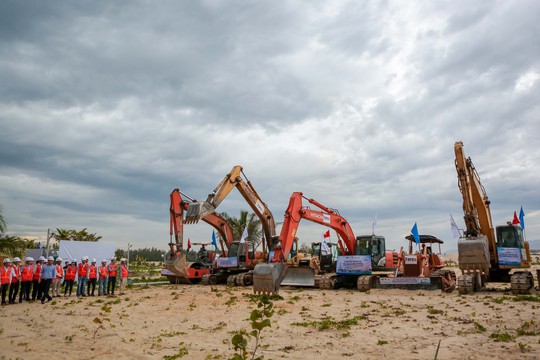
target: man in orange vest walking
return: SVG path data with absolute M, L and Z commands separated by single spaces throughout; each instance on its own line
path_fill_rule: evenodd
M 96 259 L 92 257 L 92 261 L 91 264 L 88 269 L 88 277 L 87 294 L 90 296 L 95 296 L 95 291 L 97 279 L 97 274 Z M 92 292 L 90 294 L 90 288 L 92 288 Z
M 107 292 L 107 285 L 108 271 L 106 263 L 106 259 L 103 259 L 101 265 L 98 269 L 99 280 L 98 281 L 98 296 L 105 295 Z
M 46 259 L 42 256 L 40 256 L 36 262 L 34 266 L 33 273 L 33 282 L 32 297 L 32 301 L 36 301 L 36 297 L 41 300 L 42 294 L 42 288 L 40 278 L 41 280 L 41 274 L 43 263 Z
M 107 295 L 111 294 L 114 295 L 115 288 L 116 284 L 116 278 L 118 270 L 118 267 L 116 263 L 116 259 L 112 257 L 111 262 L 108 266 L 108 272 L 107 291 Z M 112 289 L 112 294 L 111 291 L 111 287 Z
M 8 257 L 3 260 L 3 265 L 0 269 L 0 281 L 1 301 L 1 305 L 7 305 L 6 298 L 8 289 L 10 285 L 12 280 L 11 265 L 11 261 Z
M 68 288 L 69 290 L 69 296 L 71 296 L 73 287 L 74 281 L 76 277 L 77 269 L 77 259 L 73 259 L 71 263 L 66 267 L 65 282 L 64 293 L 64 297 L 67 297 Z
M 88 270 L 89 266 L 88 262 L 88 258 L 89 257 L 85 256 L 82 258 L 82 262 L 78 265 L 77 271 L 78 277 L 77 296 L 81 296 L 86 297 L 85 291 L 86 285 L 88 278 Z
M 14 305 L 17 298 L 17 295 L 19 291 L 21 279 L 20 267 L 20 263 L 21 261 L 19 257 L 14 257 L 13 262 L 13 264 L 11 268 L 11 275 L 12 281 L 10 286 L 9 295 L 9 303 Z
M 60 289 L 64 275 L 64 270 L 62 266 L 62 259 L 63 258 L 59 257 L 55 260 L 56 262 L 56 276 L 52 283 L 52 297 L 60 297 Z
M 30 292 L 32 284 L 33 278 L 33 257 L 25 257 L 25 264 L 21 268 L 21 286 L 19 298 L 19 302 L 20 304 L 23 300 L 30 301 Z
M 120 273 L 120 277 L 119 294 L 122 295 L 125 293 L 125 289 L 127 284 L 128 274 L 128 269 L 126 263 L 127 262 L 125 258 L 122 258 L 121 261 L 120 270 L 119 268 Z

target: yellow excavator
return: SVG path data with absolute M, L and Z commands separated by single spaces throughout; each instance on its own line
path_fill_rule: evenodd
M 273 242 L 277 238 L 274 218 L 272 213 L 263 201 L 243 171 L 242 166 L 234 166 L 204 202 L 191 202 L 187 210 L 184 223 L 195 223 L 211 214 L 215 213 L 216 209 L 235 187 L 240 193 L 261 221 L 264 238 L 262 242 L 263 247 L 262 251 L 257 251 L 255 242 L 239 239 L 227 244 L 228 248 L 227 256 L 218 258 L 217 265 L 213 270 L 212 274 L 208 276 L 208 283 L 213 284 L 225 282 L 229 285 L 246 286 L 252 284 L 253 278 L 252 271 L 256 264 L 266 261 L 268 254 L 268 249 L 273 249 Z
M 510 282 L 512 294 L 528 294 L 534 286 L 533 274 L 525 269 L 531 268 L 531 256 L 528 242 L 524 240 L 524 236 L 521 226 L 512 222 L 493 228 L 490 210 L 490 203 L 484 187 L 470 157 L 466 158 L 463 149 L 463 143 L 459 141 L 454 144 L 455 156 L 455 164 L 457 172 L 459 188 L 463 199 L 463 207 L 466 229 L 463 235 L 458 241 L 458 256 L 459 266 L 463 274 L 458 277 L 458 291 L 462 294 L 472 293 L 481 289 L 488 282 Z

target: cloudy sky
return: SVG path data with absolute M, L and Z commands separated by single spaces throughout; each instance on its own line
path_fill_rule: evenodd
M 391 249 L 400 247 L 415 221 L 421 233 L 430 233 L 446 240 L 446 248 L 457 247 L 450 231 L 449 212 L 463 228 L 461 201 L 454 165 L 453 143 L 460 139 L 473 160 L 492 203 L 493 223 L 503 224 L 523 205 L 528 240 L 540 239 L 540 26 L 538 1 L 371 1 L 310 1 L 285 2 L 265 1 L 137 1 L 128 3 L 121 1 L 1 1 L 0 11 L 0 203 L 10 234 L 44 239 L 48 228 L 87 229 L 124 248 L 129 241 L 137 247 L 152 246 L 167 248 L 169 193 L 176 187 L 193 197 L 202 200 L 236 164 L 241 166 L 279 222 L 293 190 L 338 210 L 348 219 L 357 235 L 369 233 L 376 213 L 378 221 L 376 232 L 386 237 Z M 233 215 L 248 207 L 236 190 L 218 208 Z M 186 227 L 186 236 L 195 241 L 209 241 L 212 229 L 203 223 Z M 321 239 L 323 227 L 303 221 L 299 234 L 304 243 Z

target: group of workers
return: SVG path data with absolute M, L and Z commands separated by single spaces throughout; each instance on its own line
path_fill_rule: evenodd
M 31 257 L 26 257 L 24 265 L 21 265 L 21 258 L 15 257 L 12 262 L 9 258 L 3 259 L 3 264 L 0 268 L 0 289 L 2 305 L 15 304 L 18 296 L 18 302 L 41 300 L 42 304 L 54 297 L 61 297 L 61 286 L 64 286 L 63 297 L 71 296 L 75 280 L 77 281 L 76 295 L 84 297 L 89 296 L 95 296 L 96 283 L 98 288 L 98 296 L 105 295 L 114 295 L 118 277 L 119 280 L 119 294 L 123 296 L 127 284 L 128 274 L 127 261 L 123 257 L 119 266 L 116 262 L 116 258 L 112 258 L 109 264 L 104 258 L 100 266 L 96 266 L 96 258 L 92 259 L 90 263 L 88 257 L 84 256 L 79 264 L 76 259 L 66 260 L 62 266 L 63 259 L 50 256 L 46 259 L 42 256 L 36 261 Z

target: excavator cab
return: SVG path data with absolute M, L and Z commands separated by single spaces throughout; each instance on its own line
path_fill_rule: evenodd
M 323 252 L 323 247 L 321 242 L 312 243 L 312 256 L 319 258 L 320 268 L 321 272 L 327 273 L 331 272 L 335 272 L 336 266 L 337 251 L 338 251 L 336 244 L 330 243 L 326 243 L 328 250 Z
M 497 255 L 499 266 L 502 268 L 513 268 L 530 267 L 530 251 L 527 244 L 524 240 L 523 231 L 519 225 L 510 225 L 498 226 L 496 228 L 496 235 Z
M 371 235 L 362 235 L 356 237 L 356 242 L 355 255 L 370 255 L 372 260 L 372 269 L 377 269 L 381 260 L 386 258 L 385 238 L 381 236 Z M 385 267 L 384 263 L 380 266 Z

